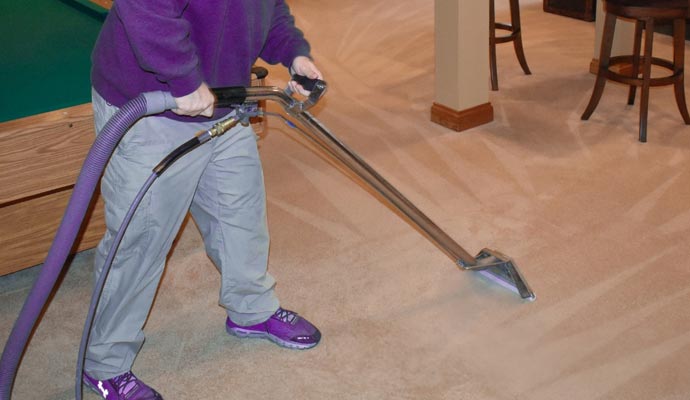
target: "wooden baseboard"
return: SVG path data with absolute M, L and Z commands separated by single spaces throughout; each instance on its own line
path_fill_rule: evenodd
M 590 73 L 596 75 L 598 71 L 599 65 L 599 60 L 595 58 L 593 58 L 590 63 L 589 70 Z
M 490 102 L 464 110 L 458 111 L 437 103 L 433 103 L 431 110 L 431 121 L 453 130 L 458 131 L 462 131 L 476 127 L 493 121 L 494 117 L 493 107 Z

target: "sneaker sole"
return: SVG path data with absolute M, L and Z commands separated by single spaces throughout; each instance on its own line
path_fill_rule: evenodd
M 226 329 L 227 333 L 239 338 L 245 338 L 266 339 L 281 347 L 290 349 L 305 350 L 315 347 L 318 343 L 306 344 L 298 343 L 287 341 L 265 332 L 259 332 L 251 330 L 246 330 L 239 328 L 231 328 L 226 325 Z

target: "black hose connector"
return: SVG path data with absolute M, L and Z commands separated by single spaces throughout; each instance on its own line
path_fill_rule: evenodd
M 196 136 L 179 146 L 166 156 L 152 171 L 158 176 L 162 175 L 173 163 L 183 156 L 197 147 L 202 144 L 202 141 Z

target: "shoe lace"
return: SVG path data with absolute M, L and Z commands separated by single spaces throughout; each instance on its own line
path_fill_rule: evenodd
M 131 371 L 113 378 L 113 382 L 117 389 L 120 396 L 126 396 L 138 387 L 138 379 Z
M 284 322 L 291 324 L 295 324 L 297 321 L 297 317 L 298 317 L 297 313 L 296 313 L 292 311 L 280 308 L 275 312 L 274 317 Z

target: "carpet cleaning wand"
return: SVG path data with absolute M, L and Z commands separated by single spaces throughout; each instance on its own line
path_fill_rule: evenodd
M 289 93 L 277 88 L 263 87 L 254 87 L 246 88 L 246 99 L 251 100 L 272 100 L 281 104 L 286 112 L 298 121 L 306 130 L 299 130 L 310 142 L 359 177 L 365 184 L 383 197 L 388 205 L 401 212 L 411 224 L 420 229 L 426 237 L 453 259 L 460 268 L 476 272 L 519 294 L 522 299 L 533 301 L 536 297 L 517 267 L 511 259 L 497 251 L 485 248 L 475 257 L 471 255 L 431 220 L 410 201 L 351 149 L 344 144 L 311 114 L 307 110 L 317 102 L 327 89 L 326 83 L 319 80 L 311 80 L 301 77 L 292 77 L 311 93 L 307 101 L 298 103 Z M 217 89 L 216 93 L 219 98 L 223 96 L 224 89 Z M 234 97 L 236 88 L 232 88 L 228 94 L 230 98 Z

